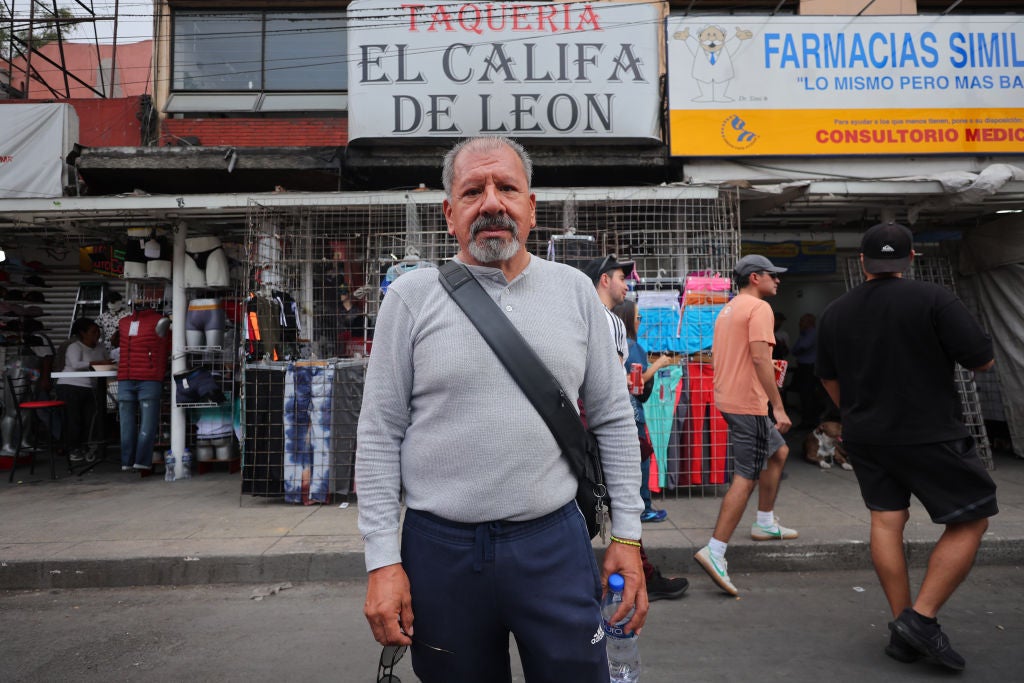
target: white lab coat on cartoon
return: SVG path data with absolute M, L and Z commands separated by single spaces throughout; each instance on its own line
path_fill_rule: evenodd
M 733 35 L 727 39 L 725 30 L 717 26 L 706 26 L 696 36 L 690 35 L 690 29 L 686 28 L 673 34 L 673 39 L 682 40 L 694 58 L 691 73 L 697 84 L 699 95 L 691 100 L 697 102 L 730 102 L 734 100 L 726 94 L 730 81 L 735 75 L 732 56 L 742 41 L 750 39 L 753 35 L 751 31 L 737 28 Z

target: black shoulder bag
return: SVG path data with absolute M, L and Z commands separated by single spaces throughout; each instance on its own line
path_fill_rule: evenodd
M 457 261 L 450 261 L 439 269 L 441 283 L 474 325 L 549 427 L 578 481 L 576 501 L 585 518 L 589 534 L 592 539 L 600 533 L 603 539 L 610 503 L 596 438 L 584 425 L 577 411 L 556 379 L 467 268 Z

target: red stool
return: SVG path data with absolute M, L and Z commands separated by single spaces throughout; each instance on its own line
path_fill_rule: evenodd
M 45 409 L 59 409 L 62 414 L 65 401 L 57 400 L 21 400 L 30 395 L 31 387 L 31 379 L 27 376 L 17 379 L 12 379 L 8 374 L 6 378 L 15 412 L 15 418 L 18 428 L 15 451 L 8 483 L 13 482 L 15 470 L 20 459 L 23 441 L 32 419 L 32 415 L 39 416 L 39 411 Z M 55 458 L 53 447 L 52 430 L 46 425 L 50 448 L 50 463 L 51 479 L 56 479 Z M 30 474 L 34 474 L 35 451 L 39 449 L 32 447 L 30 461 Z

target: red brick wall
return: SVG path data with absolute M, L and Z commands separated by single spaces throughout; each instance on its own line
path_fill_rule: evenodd
M 242 118 L 225 119 L 164 119 L 161 123 L 160 145 L 177 145 L 177 138 L 196 137 L 202 146 L 271 147 L 306 146 L 347 146 L 347 118 L 246 119 Z
M 125 98 L 107 99 L 82 99 L 78 98 L 53 100 L 45 99 L 17 100 L 0 100 L 0 103 L 11 106 L 26 103 L 60 102 L 72 105 L 79 120 L 79 144 L 89 147 L 130 146 L 140 146 L 142 123 L 140 119 L 142 108 L 139 96 Z
M 140 96 L 120 99 L 76 99 L 71 101 L 79 118 L 80 145 L 91 147 L 127 146 L 134 147 L 142 145 L 141 135 L 142 123 L 140 115 L 142 111 Z

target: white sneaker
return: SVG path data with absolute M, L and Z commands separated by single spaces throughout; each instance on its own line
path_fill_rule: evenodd
M 751 532 L 751 539 L 759 541 L 774 540 L 793 539 L 798 538 L 799 534 L 796 530 L 782 526 L 777 517 L 774 517 L 774 526 L 768 527 L 763 526 L 756 522 L 752 525 Z
M 711 552 L 707 545 L 698 551 L 694 556 L 695 560 L 707 573 L 724 592 L 734 596 L 738 595 L 738 589 L 735 587 L 727 573 L 727 561 L 723 558 L 716 558 Z

